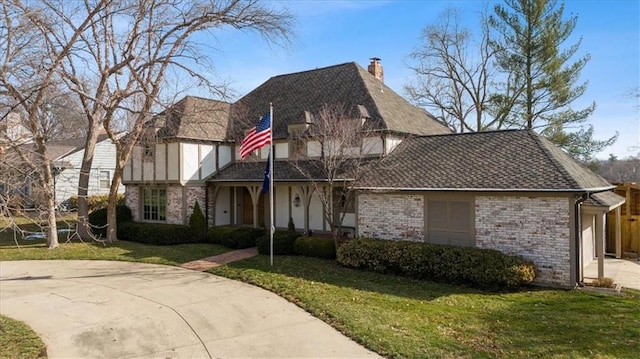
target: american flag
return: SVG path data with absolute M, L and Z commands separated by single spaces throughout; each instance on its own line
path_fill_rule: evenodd
M 266 113 L 260 120 L 256 126 L 252 128 L 242 141 L 239 151 L 240 157 L 243 159 L 253 152 L 261 148 L 265 145 L 270 143 L 271 139 L 271 124 L 270 113 Z

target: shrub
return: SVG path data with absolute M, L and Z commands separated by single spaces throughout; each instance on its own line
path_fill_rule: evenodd
M 258 228 L 241 227 L 237 227 L 232 231 L 224 235 L 220 236 L 220 244 L 228 248 L 237 249 L 249 248 L 256 246 L 256 239 L 264 234 L 264 229 Z
M 590 284 L 595 287 L 606 288 L 615 288 L 615 283 L 613 279 L 608 277 L 604 277 L 600 279 L 596 279 L 591 283 Z
M 159 223 L 133 222 L 126 222 L 118 225 L 118 238 L 123 240 L 148 244 L 157 245 L 172 245 L 190 243 L 197 243 L 201 241 L 194 236 L 190 226 L 182 225 Z
M 294 249 L 294 243 L 300 235 L 299 233 L 288 231 L 275 231 L 273 239 L 273 255 L 291 255 L 295 254 Z M 270 254 L 270 237 L 268 233 L 257 238 L 256 243 L 259 254 Z
M 220 244 L 222 241 L 222 237 L 229 235 L 229 233 L 234 232 L 238 227 L 226 226 L 213 226 L 208 229 L 207 236 L 207 242 L 216 244 Z
M 298 237 L 294 243 L 294 252 L 299 255 L 311 257 L 315 257 L 331 259 L 336 259 L 336 253 L 334 240 L 330 238 L 306 237 Z
M 453 283 L 464 283 L 478 288 L 515 287 L 530 283 L 535 279 L 536 269 L 533 263 L 520 257 L 508 255 L 498 251 L 494 250 L 403 241 L 391 241 L 367 239 L 349 240 L 341 246 L 337 253 L 337 259 L 339 263 L 345 266 L 364 269 L 384 273 L 389 273 L 442 282 Z
M 92 195 L 87 197 L 88 206 L 89 212 L 93 212 L 103 208 L 106 208 L 108 203 L 108 194 L 103 195 Z M 66 210 L 77 210 L 78 206 L 78 196 L 71 196 L 66 202 Z M 125 204 L 125 194 L 117 194 L 117 205 L 121 206 Z
M 106 236 L 107 231 L 106 227 L 107 223 L 107 208 L 103 208 L 89 213 L 88 218 L 89 222 L 92 226 L 92 230 L 95 235 Z M 116 206 L 116 219 L 118 226 L 122 223 L 128 222 L 132 220 L 132 214 L 130 208 L 126 206 L 122 205 L 123 206 Z
M 194 236 L 197 237 L 198 241 L 205 241 L 207 236 L 207 222 L 205 217 L 199 205 L 198 201 L 196 201 L 191 215 L 189 218 L 189 226 L 192 231 Z

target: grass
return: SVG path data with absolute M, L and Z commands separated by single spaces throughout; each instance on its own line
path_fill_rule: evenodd
M 44 343 L 27 325 L 22 322 L 0 315 L 0 358 L 46 358 L 46 348 Z
M 220 254 L 229 250 L 221 246 L 207 243 L 174 245 L 170 246 L 156 246 L 124 241 L 118 241 L 114 243 L 84 242 L 76 240 L 65 244 L 66 236 L 59 237 L 60 247 L 53 249 L 47 249 L 45 240 L 36 240 L 28 241 L 19 239 L 16 247 L 12 231 L 2 231 L 0 235 L 0 261 L 17 260 L 71 260 L 78 259 L 127 261 L 171 265 L 176 265 L 190 261 Z
M 497 358 L 610 358 L 635 357 L 640 351 L 640 292 L 629 290 L 621 296 L 579 291 L 549 290 L 534 288 L 512 293 L 489 293 L 458 286 L 448 285 L 353 270 L 340 267 L 332 261 L 311 258 L 287 256 L 276 257 L 272 268 L 266 255 L 211 269 L 212 273 L 254 284 L 274 292 L 293 302 L 375 352 L 390 358 Z

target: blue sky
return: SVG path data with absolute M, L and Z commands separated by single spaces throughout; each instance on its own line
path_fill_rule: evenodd
M 408 54 L 419 45 L 419 37 L 423 28 L 436 22 L 443 9 L 452 6 L 460 8 L 466 25 L 473 30 L 477 26 L 479 13 L 486 2 L 469 0 L 435 1 L 371 1 L 337 1 L 303 0 L 299 1 L 269 1 L 271 6 L 288 8 L 296 17 L 294 36 L 289 46 L 268 45 L 260 36 L 247 32 L 230 31 L 222 34 L 210 43 L 211 47 L 221 49 L 210 53 L 217 77 L 229 81 L 237 96 L 243 95 L 272 76 L 354 61 L 366 68 L 370 57 L 381 57 L 385 73 L 385 83 L 403 96 L 403 87 L 411 80 L 412 74 L 408 67 Z M 598 157 L 607 159 L 609 152 L 621 157 L 638 154 L 640 142 L 639 102 L 629 96 L 630 90 L 640 86 L 640 0 L 567 0 L 565 10 L 566 14 L 578 14 L 578 23 L 569 44 L 583 38 L 578 55 L 591 54 L 591 59 L 582 72 L 582 79 L 589 82 L 586 94 L 574 103 L 576 110 L 596 101 L 597 109 L 587 122 L 595 127 L 595 138 L 605 139 L 619 131 L 619 139 L 615 145 L 604 150 Z

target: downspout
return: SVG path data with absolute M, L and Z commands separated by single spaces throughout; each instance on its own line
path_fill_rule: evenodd
M 581 271 L 580 269 L 581 265 L 582 243 L 582 231 L 581 227 L 582 222 L 581 215 L 581 204 L 589 198 L 589 194 L 590 193 L 586 192 L 576 200 L 575 205 L 576 220 L 575 221 L 575 242 L 576 250 L 575 257 L 576 261 L 575 270 L 576 285 L 580 287 L 584 287 L 584 284 L 580 278 Z

